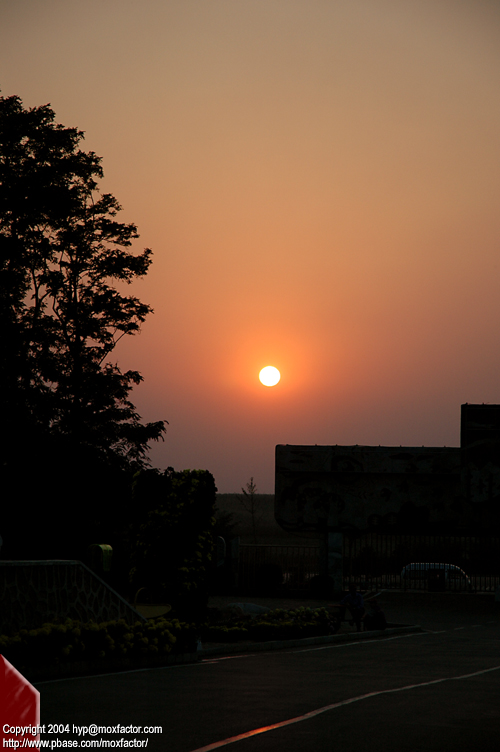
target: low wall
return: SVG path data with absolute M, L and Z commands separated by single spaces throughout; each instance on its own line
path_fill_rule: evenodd
M 80 561 L 64 560 L 42 561 L 0 561 L 0 633 L 9 633 L 24 629 L 31 629 L 41 626 L 44 622 L 57 623 L 69 618 L 85 622 L 93 621 L 98 622 L 123 619 L 129 624 L 145 620 L 132 606 Z

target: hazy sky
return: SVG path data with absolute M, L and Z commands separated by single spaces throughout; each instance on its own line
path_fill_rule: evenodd
M 4 96 L 19 95 L 27 107 L 51 103 L 59 122 L 86 131 L 85 148 L 103 156 L 104 184 L 123 205 L 122 220 L 136 222 L 141 236 L 136 250 L 151 246 L 155 255 L 148 278 L 135 284 L 132 291 L 155 308 L 139 335 L 119 344 L 114 357 L 123 368 L 136 367 L 146 379 L 132 397 L 143 419 L 170 421 L 165 442 L 152 447 L 153 466 L 210 469 L 221 492 L 236 492 L 253 476 L 260 493 L 274 490 L 274 446 L 278 443 L 458 446 L 461 402 L 500 402 L 500 0 L 84 0 L 0 0 L 0 88 Z M 270 363 L 282 371 L 279 386 L 267 389 L 258 382 L 258 371 Z

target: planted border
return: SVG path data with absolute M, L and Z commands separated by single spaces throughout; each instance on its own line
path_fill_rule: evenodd
M 284 640 L 328 635 L 337 631 L 338 624 L 325 607 L 316 609 L 302 607 L 291 611 L 279 609 L 257 616 L 227 615 L 217 623 L 206 623 L 201 632 L 202 641 L 213 642 L 234 642 L 242 640 L 261 641 Z
M 24 629 L 12 636 L 0 635 L 0 653 L 21 672 L 37 669 L 45 669 L 76 665 L 92 664 L 93 668 L 119 662 L 130 664 L 147 662 L 196 651 L 196 626 L 175 620 L 158 619 L 154 621 L 140 622 L 130 625 L 123 620 L 98 623 L 93 622 L 83 623 L 70 619 L 60 624 L 45 623 L 41 628 L 29 630 Z

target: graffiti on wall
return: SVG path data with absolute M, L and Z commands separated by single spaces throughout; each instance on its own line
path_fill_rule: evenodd
M 381 532 L 432 533 L 469 532 L 500 523 L 500 406 L 480 405 L 462 405 L 462 447 L 429 447 L 310 446 L 282 445 L 276 446 L 275 518 L 286 531 L 364 531 L 377 529 Z

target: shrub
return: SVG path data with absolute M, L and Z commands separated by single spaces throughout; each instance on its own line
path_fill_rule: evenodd
M 176 620 L 159 619 L 155 621 L 137 622 L 133 625 L 128 625 L 124 620 L 105 622 L 98 624 L 94 622 L 84 623 L 68 620 L 62 624 L 45 624 L 38 629 L 24 630 L 13 636 L 0 635 L 0 652 L 19 670 L 44 666 L 51 666 L 80 661 L 90 662 L 113 658 L 131 658 L 153 656 L 165 656 L 172 652 L 177 653 L 194 652 L 196 648 L 196 631 L 194 625 L 182 623 Z
M 202 639 L 211 642 L 233 642 L 250 638 L 249 637 L 249 631 L 245 627 L 239 626 L 214 626 L 210 627 L 207 627 L 202 630 Z
M 206 624 L 202 630 L 202 640 L 217 642 L 230 642 L 240 639 L 251 639 L 257 641 L 267 641 L 293 639 L 316 636 L 327 635 L 332 631 L 328 612 L 325 608 L 315 609 L 301 607 L 295 610 L 287 611 L 283 609 L 278 609 L 253 618 L 247 616 L 227 615 L 223 623 L 220 616 L 218 624 Z
M 138 530 L 133 549 L 131 579 L 135 589 L 147 587 L 156 594 L 157 601 L 170 603 L 183 618 L 199 621 L 204 619 L 208 598 L 207 581 L 212 559 L 213 539 L 212 531 L 215 523 L 216 488 L 214 478 L 208 471 L 190 470 L 176 472 L 169 467 L 164 473 L 154 470 L 141 471 L 135 478 L 133 491 L 136 507 L 142 511 L 134 522 Z

